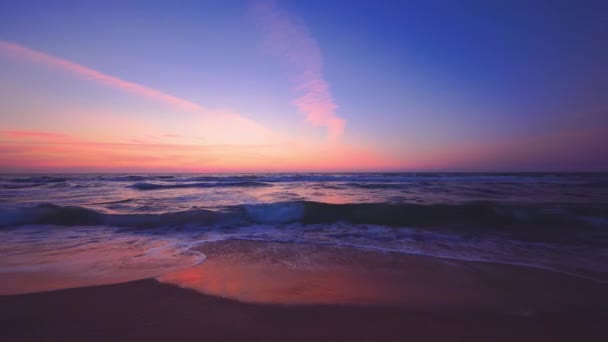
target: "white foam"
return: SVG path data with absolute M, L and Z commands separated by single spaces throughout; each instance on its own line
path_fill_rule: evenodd
M 467 261 L 489 262 L 537 268 L 602 282 L 608 282 L 608 265 L 602 261 L 608 259 L 608 251 L 586 248 L 573 244 L 522 241 L 510 239 L 504 236 L 489 236 L 473 238 L 466 238 L 456 234 L 441 233 L 411 228 L 396 228 L 374 225 L 353 225 L 345 223 L 339 223 L 328 225 L 303 225 L 294 222 L 293 224 L 273 225 L 260 224 L 222 230 L 207 231 L 199 236 L 199 243 L 236 239 L 240 240 L 348 246 L 365 249 Z
M 54 226 L 24 226 L 18 229 L 0 230 L 0 292 L 5 294 L 41 291 L 60 288 L 113 283 L 153 277 L 197 265 L 205 261 L 206 256 L 194 247 L 209 242 L 235 239 L 257 241 L 347 246 L 371 250 L 428 256 L 449 259 L 498 263 L 538 268 L 607 283 L 608 267 L 608 250 L 569 243 L 558 243 L 521 241 L 502 236 L 479 236 L 472 238 L 455 234 L 401 227 L 397 228 L 375 225 L 354 225 L 345 223 L 304 225 L 298 223 L 278 224 L 277 223 L 223 227 L 219 226 L 195 227 L 182 231 L 161 228 L 154 230 L 126 231 L 111 227 L 72 227 L 65 229 Z M 264 211 L 283 213 L 275 217 L 270 217 L 271 222 L 301 215 L 297 207 L 269 208 L 265 206 L 252 206 L 254 215 L 263 215 Z M 33 274 L 40 278 L 34 283 L 30 278 Z

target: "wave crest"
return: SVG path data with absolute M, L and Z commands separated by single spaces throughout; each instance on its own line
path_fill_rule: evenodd
M 317 224 L 341 222 L 356 224 L 370 224 L 400 227 L 484 228 L 517 231 L 554 231 L 562 229 L 608 228 L 608 209 L 604 206 L 595 207 L 563 206 L 502 205 L 490 203 L 446 204 L 431 205 L 413 204 L 369 203 L 336 204 L 302 201 L 251 204 L 228 207 L 218 211 L 195 208 L 189 210 L 156 214 L 109 214 L 82 207 L 43 204 L 32 207 L 6 209 L 0 210 L 0 226 L 11 226 L 27 224 L 76 225 L 108 225 L 140 228 L 189 225 L 206 226 L 221 223 L 270 223 L 275 224 L 297 222 L 304 224 Z

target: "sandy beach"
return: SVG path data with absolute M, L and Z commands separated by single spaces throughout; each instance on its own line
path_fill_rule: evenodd
M 532 317 L 481 313 L 459 314 L 416 312 L 395 308 L 374 308 L 339 306 L 304 306 L 247 304 L 203 294 L 150 280 L 144 280 L 123 284 L 73 289 L 34 294 L 0 297 L 0 320 L 3 341 L 145 341 L 190 340 L 223 341 L 399 341 L 407 340 L 424 341 L 605 341 L 608 335 L 605 325 L 607 315 L 549 314 Z
M 236 1 L 98 1 L 0 0 L 0 342 L 153 342 L 157 341 L 316 342 L 608 342 L 608 23 L 608 0 L 506 1 L 401 0 L 313 1 L 244 0 Z
M 207 260 L 199 266 L 152 279 L 124 283 L 0 297 L 0 324 L 4 341 L 151 341 L 184 340 L 236 341 L 241 340 L 268 341 L 401 341 L 405 340 L 424 341 L 606 341 L 608 332 L 603 323 L 608 319 L 605 285 L 542 270 L 485 263 L 466 262 L 335 247 L 234 241 L 225 241 L 196 247 L 207 255 Z
M 261 304 L 333 304 L 401 307 L 412 310 L 466 312 L 498 312 L 519 315 L 528 315 L 545 312 L 568 312 L 605 311 L 608 306 L 607 283 L 540 269 L 512 265 L 431 257 L 342 246 L 228 240 L 203 244 L 194 248 L 208 257 L 201 265 L 160 276 L 159 280 L 207 294 Z

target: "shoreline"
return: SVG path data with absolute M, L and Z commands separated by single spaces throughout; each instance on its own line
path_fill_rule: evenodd
M 207 256 L 206 261 L 197 266 L 158 277 L 107 285 L 90 286 L 14 295 L 0 295 L 0 339 L 10 341 L 156 341 L 177 340 L 242 341 L 404 341 L 570 341 L 582 338 L 586 341 L 607 341 L 608 333 L 604 322 L 608 321 L 608 295 L 606 286 L 553 272 L 517 266 L 477 262 L 468 262 L 345 247 L 258 242 L 234 240 L 202 244 L 194 248 Z
M 206 261 L 198 266 L 160 276 L 160 281 L 199 291 L 205 294 L 235 299 L 243 302 L 263 304 L 334 305 L 390 306 L 407 309 L 464 312 L 499 312 L 526 315 L 542 312 L 579 311 L 577 312 L 608 311 L 608 284 L 532 267 L 487 262 L 467 261 L 363 249 L 346 246 L 338 246 L 229 240 L 202 244 L 193 249 L 206 255 Z
M 121 284 L 97 286 L 11 296 L 0 296 L 0 322 L 3 338 L 8 341 L 108 341 L 154 341 L 203 339 L 212 341 L 231 340 L 297 341 L 330 340 L 368 341 L 376 340 L 395 341 L 410 339 L 417 341 L 515 341 L 571 341 L 582 337 L 586 341 L 606 341 L 608 330 L 603 326 L 608 314 L 541 314 L 530 317 L 493 313 L 441 313 L 395 308 L 334 305 L 285 305 L 253 304 L 207 295 L 148 279 Z
M 55 290 L 126 283 L 151 278 L 209 295 L 237 300 L 245 303 L 268 304 L 372 306 L 443 312 L 497 312 L 520 315 L 548 312 L 608 312 L 608 284 L 559 272 L 526 266 L 479 261 L 470 261 L 365 249 L 349 246 L 268 242 L 244 240 L 224 240 L 196 245 L 191 251 L 206 256 L 203 263 L 155 275 L 141 276 L 150 273 L 142 270 L 140 277 L 118 279 L 113 271 L 100 278 L 98 273 L 87 274 L 80 268 L 53 271 L 13 272 L 0 273 L 0 295 L 6 296 L 37 293 Z

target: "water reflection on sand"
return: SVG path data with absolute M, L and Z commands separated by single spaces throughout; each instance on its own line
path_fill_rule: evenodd
M 452 261 L 434 258 L 365 251 L 349 248 L 299 244 L 264 243 L 243 241 L 225 241 L 201 245 L 198 249 L 207 255 L 207 260 L 199 266 L 163 275 L 158 280 L 209 294 L 231 298 L 247 302 L 281 304 L 335 304 L 395 306 L 426 310 L 484 311 L 488 310 L 524 314 L 540 311 L 552 311 L 586 309 L 590 307 L 600 307 L 607 304 L 606 285 L 545 271 L 506 265 Z

